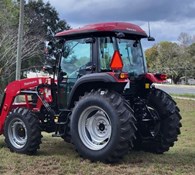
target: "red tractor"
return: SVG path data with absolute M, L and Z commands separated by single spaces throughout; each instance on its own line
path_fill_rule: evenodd
M 180 132 L 181 127 L 179 110 L 171 96 L 161 90 L 154 87 L 152 83 L 159 82 L 163 82 L 167 77 L 162 74 L 152 74 L 147 72 L 146 63 L 140 41 L 143 37 L 153 41 L 153 38 L 147 36 L 145 32 L 138 26 L 130 23 L 116 22 L 88 25 L 78 29 L 74 29 L 57 33 L 56 37 L 59 42 L 55 43 L 49 43 L 48 57 L 53 63 L 51 69 L 53 73 L 53 77 L 46 77 L 23 79 L 10 83 L 5 90 L 5 92 L 0 110 L 0 134 L 4 134 L 6 144 L 11 151 L 27 154 L 35 154 L 41 143 L 42 131 L 54 134 L 52 136 L 61 137 L 66 141 L 74 144 L 75 148 L 82 157 L 87 158 L 93 161 L 114 162 L 118 162 L 131 148 L 157 153 L 162 153 L 169 150 L 174 144 Z

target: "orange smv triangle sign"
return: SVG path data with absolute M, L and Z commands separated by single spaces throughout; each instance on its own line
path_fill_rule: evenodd
M 123 62 L 119 51 L 117 50 L 115 50 L 115 51 L 112 58 L 110 65 L 111 69 L 114 70 L 122 70 L 123 66 Z

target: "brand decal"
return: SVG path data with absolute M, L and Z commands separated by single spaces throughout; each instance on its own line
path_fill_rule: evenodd
M 30 82 L 25 82 L 24 85 L 25 86 L 31 85 L 37 83 L 37 81 L 32 81 Z
M 126 28 L 126 30 L 132 31 L 136 32 L 136 30 L 131 28 Z

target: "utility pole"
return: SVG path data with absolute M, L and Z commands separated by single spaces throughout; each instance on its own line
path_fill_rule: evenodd
M 22 48 L 23 32 L 24 15 L 24 0 L 20 0 L 20 13 L 19 20 L 18 35 L 17 50 L 16 66 L 16 80 L 19 80 L 20 79 L 21 69 L 21 64 Z

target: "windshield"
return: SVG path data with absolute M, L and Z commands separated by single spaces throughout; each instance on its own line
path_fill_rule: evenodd
M 101 69 L 102 71 L 110 69 L 110 63 L 115 50 L 118 48 L 115 46 L 118 46 L 123 62 L 123 71 L 125 72 L 129 72 L 130 74 L 137 75 L 143 74 L 147 71 L 146 68 L 146 64 L 142 49 L 141 44 L 139 40 L 121 39 L 116 39 L 113 37 L 103 37 L 105 38 L 100 38 L 100 61 Z M 117 45 L 115 44 L 117 41 Z

